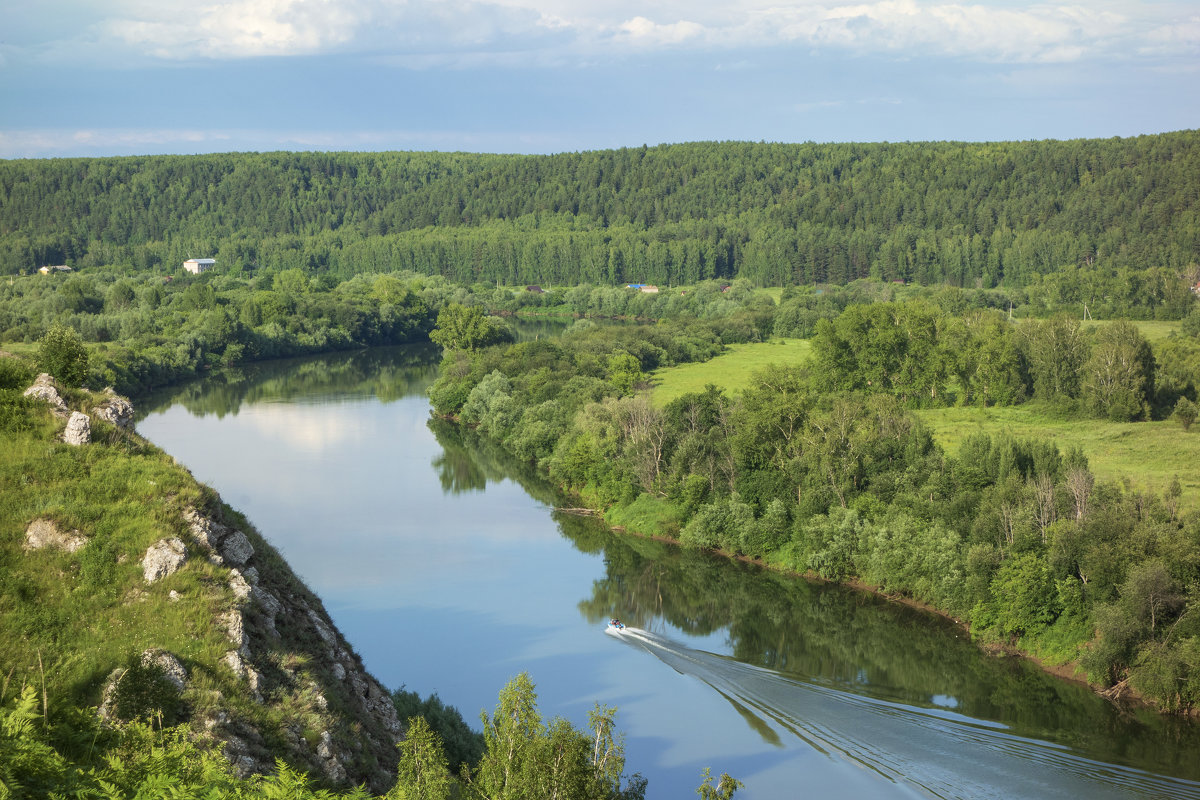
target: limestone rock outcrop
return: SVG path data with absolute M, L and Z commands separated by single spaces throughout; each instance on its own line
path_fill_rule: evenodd
M 174 538 L 160 540 L 150 547 L 143 558 L 142 563 L 144 577 L 147 582 L 151 583 L 175 573 L 183 566 L 187 558 L 185 545 L 180 539 Z
M 83 445 L 91 442 L 91 428 L 90 419 L 87 415 L 80 412 L 71 412 L 63 436 L 64 442 L 71 445 Z
M 32 385 L 24 391 L 23 396 L 44 400 L 49 403 L 55 414 L 60 417 L 66 417 L 69 413 L 66 403 L 60 395 L 52 377 L 46 373 L 40 373 Z
M 161 675 L 177 694 L 182 694 L 187 685 L 188 673 L 181 661 L 172 652 L 159 648 L 152 648 L 141 652 L 140 661 L 143 667 L 155 667 Z M 106 680 L 101 693 L 102 702 L 98 709 L 99 716 L 106 720 L 113 720 L 120 712 L 118 705 L 118 691 L 122 681 L 126 676 L 126 669 L 118 668 L 111 672 Z
M 243 566 L 254 556 L 254 549 L 246 535 L 204 515 L 195 509 L 188 509 L 184 515 L 190 531 L 197 543 L 210 553 L 210 559 L 219 564 L 229 563 L 239 567 Z
M 106 398 L 93 412 L 97 417 L 110 423 L 123 430 L 132 430 L 134 426 L 134 408 L 128 400 L 118 395 L 110 387 L 105 390 Z
M 51 548 L 63 550 L 67 552 L 75 552 L 87 543 L 87 539 L 77 530 L 62 532 L 53 520 L 43 519 L 36 519 L 26 528 L 24 550 L 33 550 Z
M 168 651 L 157 648 L 145 650 L 141 655 L 141 661 L 144 666 L 156 666 L 162 673 L 164 678 L 173 685 L 178 692 L 183 692 L 188 676 L 187 672 L 181 661 L 173 654 Z

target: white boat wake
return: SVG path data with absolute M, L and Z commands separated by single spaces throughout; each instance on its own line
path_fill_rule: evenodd
M 642 628 L 607 628 L 606 633 L 651 654 L 681 674 L 695 677 L 722 695 L 768 740 L 784 746 L 791 737 L 826 755 L 847 760 L 896 783 L 909 785 L 937 798 L 1079 798 L 1102 800 L 1109 798 L 1200 798 L 1200 783 L 1173 778 L 1086 758 L 1063 746 L 1012 734 L 1002 726 L 940 709 L 926 709 L 872 698 L 809 683 L 723 656 L 692 649 Z

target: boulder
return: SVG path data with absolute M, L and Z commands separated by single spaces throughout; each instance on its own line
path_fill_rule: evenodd
M 134 408 L 128 400 L 116 394 L 110 387 L 106 391 L 106 400 L 92 412 L 98 417 L 124 430 L 132 430 L 134 426 Z
M 179 570 L 187 559 L 185 544 L 177 538 L 159 540 L 148 549 L 142 561 L 143 570 L 145 579 L 148 583 L 152 583 Z
M 184 518 L 188 525 L 193 538 L 205 549 L 210 552 L 216 553 L 222 541 L 229 534 L 229 528 L 204 516 L 194 508 L 188 508 L 184 513 Z
M 63 550 L 67 552 L 74 552 L 82 547 L 87 543 L 87 539 L 81 535 L 79 531 L 62 532 L 54 521 L 46 519 L 37 519 L 30 523 L 26 531 L 24 549 L 29 550 L 52 548 Z
M 141 661 L 144 666 L 156 666 L 162 671 L 164 678 L 168 681 L 180 692 L 184 690 L 188 676 L 185 668 L 176 656 L 168 651 L 157 648 L 153 648 L 142 652 Z
M 41 399 L 50 404 L 55 414 L 61 417 L 67 416 L 68 410 L 65 402 L 59 393 L 52 377 L 46 373 L 40 373 L 32 385 L 23 392 L 24 396 Z
M 163 677 L 177 693 L 182 693 L 186 686 L 188 675 L 186 669 L 175 655 L 160 648 L 151 648 L 141 654 L 140 659 L 143 666 L 154 666 L 159 669 Z M 97 710 L 98 715 L 106 721 L 114 719 L 116 714 L 117 689 L 126 672 L 124 668 L 118 667 L 109 674 L 102 688 L 100 705 Z
M 91 440 L 90 420 L 88 416 L 80 412 L 71 412 L 63 436 L 64 442 L 71 445 L 79 445 L 88 444 Z
M 245 534 L 238 530 L 234 530 L 224 538 L 220 545 L 220 552 L 225 560 L 239 567 L 244 565 L 254 554 L 254 549 Z
M 239 654 L 245 657 L 249 657 L 249 638 L 246 632 L 243 614 L 237 610 L 232 610 L 222 615 L 221 623 L 226 632 L 228 640 L 235 645 Z
M 231 568 L 230 589 L 239 603 L 245 602 L 252 592 L 252 588 L 249 583 L 239 571 Z

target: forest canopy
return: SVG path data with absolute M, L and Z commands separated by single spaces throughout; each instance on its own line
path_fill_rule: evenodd
M 186 257 L 215 257 L 222 269 L 296 269 L 345 277 L 361 271 L 411 270 L 464 282 L 606 284 L 643 281 L 674 285 L 741 276 L 759 285 L 842 284 L 861 278 L 983 288 L 1024 286 L 1065 268 L 1188 270 L 1200 249 L 1200 133 L 1188 131 L 1124 139 L 991 143 L 807 144 L 698 143 L 542 156 L 429 153 L 282 153 L 1 161 L 0 166 L 0 274 L 26 273 L 43 265 L 114 266 L 175 272 Z

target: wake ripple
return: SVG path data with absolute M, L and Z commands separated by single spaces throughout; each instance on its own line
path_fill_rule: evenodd
M 1007 733 L 1004 726 L 941 710 L 920 708 L 868 697 L 810 683 L 723 656 L 692 649 L 649 631 L 630 627 L 620 630 L 606 629 L 610 635 L 651 654 L 681 674 L 693 676 L 713 688 L 743 713 L 755 715 L 763 725 L 798 739 L 819 752 L 852 762 L 895 783 L 911 785 L 936 798 L 1085 798 L 1193 798 L 1200 800 L 1200 784 L 1082 757 L 1063 746 Z

